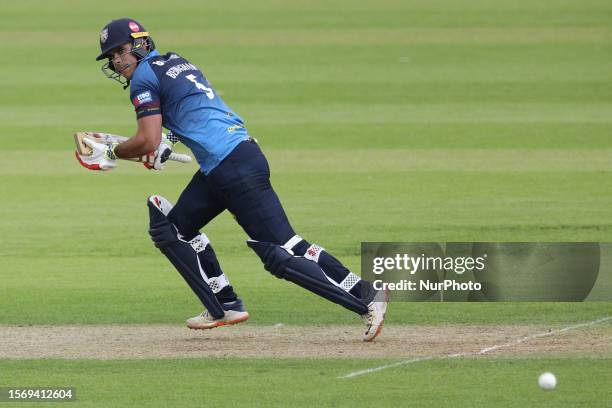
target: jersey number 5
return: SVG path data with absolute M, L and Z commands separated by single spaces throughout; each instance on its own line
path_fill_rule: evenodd
M 213 99 L 214 97 L 214 93 L 212 88 L 207 87 L 203 84 L 197 81 L 196 76 L 192 74 L 191 74 L 184 77 L 195 84 L 197 88 L 203 91 L 209 99 Z

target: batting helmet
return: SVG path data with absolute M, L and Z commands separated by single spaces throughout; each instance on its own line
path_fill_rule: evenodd
M 110 22 L 100 31 L 100 46 L 101 54 L 95 59 L 98 61 L 109 57 L 109 52 L 125 43 L 132 43 L 133 47 L 132 52 L 139 60 L 146 57 L 147 53 L 155 48 L 154 44 L 147 31 L 142 25 L 133 19 L 127 18 L 121 18 Z

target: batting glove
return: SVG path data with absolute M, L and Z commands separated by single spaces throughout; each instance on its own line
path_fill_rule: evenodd
M 162 132 L 161 137 L 161 141 L 160 145 L 156 151 L 150 153 L 151 159 L 144 163 L 143 163 L 146 168 L 150 169 L 159 170 L 163 169 L 168 158 L 172 152 L 172 148 L 180 141 L 170 130 L 167 134 Z
M 100 170 L 104 171 L 114 169 L 117 165 L 116 161 L 117 157 L 114 150 L 119 143 L 115 142 L 109 144 L 99 143 L 84 137 L 83 142 L 92 149 L 93 153 L 88 156 L 82 155 L 77 152 L 75 152 L 77 159 L 81 165 L 90 170 Z
M 148 155 L 153 156 L 153 160 L 148 161 L 142 164 L 146 167 L 151 170 L 163 170 L 165 163 L 172 152 L 172 148 L 166 143 L 162 142 L 157 149 L 153 152 Z

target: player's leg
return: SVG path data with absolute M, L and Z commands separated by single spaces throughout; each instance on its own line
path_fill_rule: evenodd
M 371 282 L 362 279 L 347 269 L 341 262 L 319 245 L 310 243 L 298 235 L 294 235 L 282 245 L 282 250 L 315 263 L 323 272 L 328 281 L 333 285 L 336 292 L 346 292 L 350 295 L 362 301 L 367 307 L 367 311 L 352 309 L 334 299 L 334 297 L 323 296 L 352 310 L 362 315 L 366 328 L 363 337 L 364 341 L 371 341 L 380 334 L 383 326 L 387 305 L 388 295 L 387 291 L 376 291 Z M 267 269 L 274 274 L 289 280 L 294 279 L 299 279 L 300 275 L 291 276 L 300 264 L 302 271 L 311 270 L 315 272 L 313 268 L 309 268 L 304 261 L 298 262 L 299 258 L 293 258 L 283 262 L 278 261 L 278 254 L 272 255 L 269 249 L 263 251 L 252 243 L 248 243 L 268 266 Z M 280 271 L 281 276 L 277 275 Z M 281 259 L 285 257 L 281 255 Z
M 343 266 L 335 257 L 323 251 L 321 247 L 309 243 L 296 235 L 275 192 L 271 186 L 269 169 L 266 159 L 255 143 L 244 142 L 216 169 L 211 172 L 213 183 L 219 189 L 226 200 L 225 204 L 251 239 L 258 243 L 248 242 L 250 246 L 257 252 L 267 269 L 277 276 L 287 279 L 360 315 L 371 316 L 374 305 L 380 309 L 375 311 L 377 317 L 368 336 L 374 337 L 380 330 L 385 311 L 379 308 L 387 305 L 380 298 L 370 282 L 362 280 Z M 291 255 L 305 256 L 300 258 Z
M 151 216 L 151 235 L 157 247 L 165 254 L 201 301 L 207 310 L 203 313 L 187 321 L 189 327 L 202 329 L 237 323 L 248 318 L 241 301 L 234 292 L 227 278 L 221 269 L 213 249 L 206 235 L 199 232 L 200 228 L 225 209 L 208 194 L 204 175 L 198 172 L 185 189 L 174 207 L 162 197 L 153 196 L 148 200 Z
M 380 334 L 384 323 L 384 319 L 387 307 L 388 295 L 387 291 L 376 291 L 371 282 L 363 280 L 358 276 L 348 270 L 342 263 L 329 253 L 322 247 L 316 244 L 311 244 L 296 234 L 283 245 L 284 249 L 298 256 L 301 256 L 316 263 L 325 273 L 330 281 L 339 288 L 360 299 L 368 306 L 368 312 L 362 315 L 366 326 L 366 330 L 363 337 L 364 341 L 371 341 Z
M 212 288 L 220 302 L 227 303 L 235 301 L 237 297 L 226 275 L 223 273 L 212 245 L 206 234 L 199 231 L 225 209 L 224 205 L 212 194 L 207 182 L 207 176 L 198 170 L 180 196 L 177 202 L 168 215 L 168 219 L 177 229 L 182 239 L 189 242 L 194 241 L 206 242 L 202 250 L 198 252 L 198 259 L 205 273 L 203 277 Z

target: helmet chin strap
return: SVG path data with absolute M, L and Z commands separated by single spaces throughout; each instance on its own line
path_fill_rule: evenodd
M 124 77 L 126 80 L 126 82 L 124 86 L 123 87 L 124 90 L 128 88 L 130 85 L 130 79 L 127 79 L 124 75 Z M 125 66 L 124 66 L 122 71 L 130 67 L 135 64 L 137 65 L 140 61 L 139 60 L 134 63 L 131 63 Z

